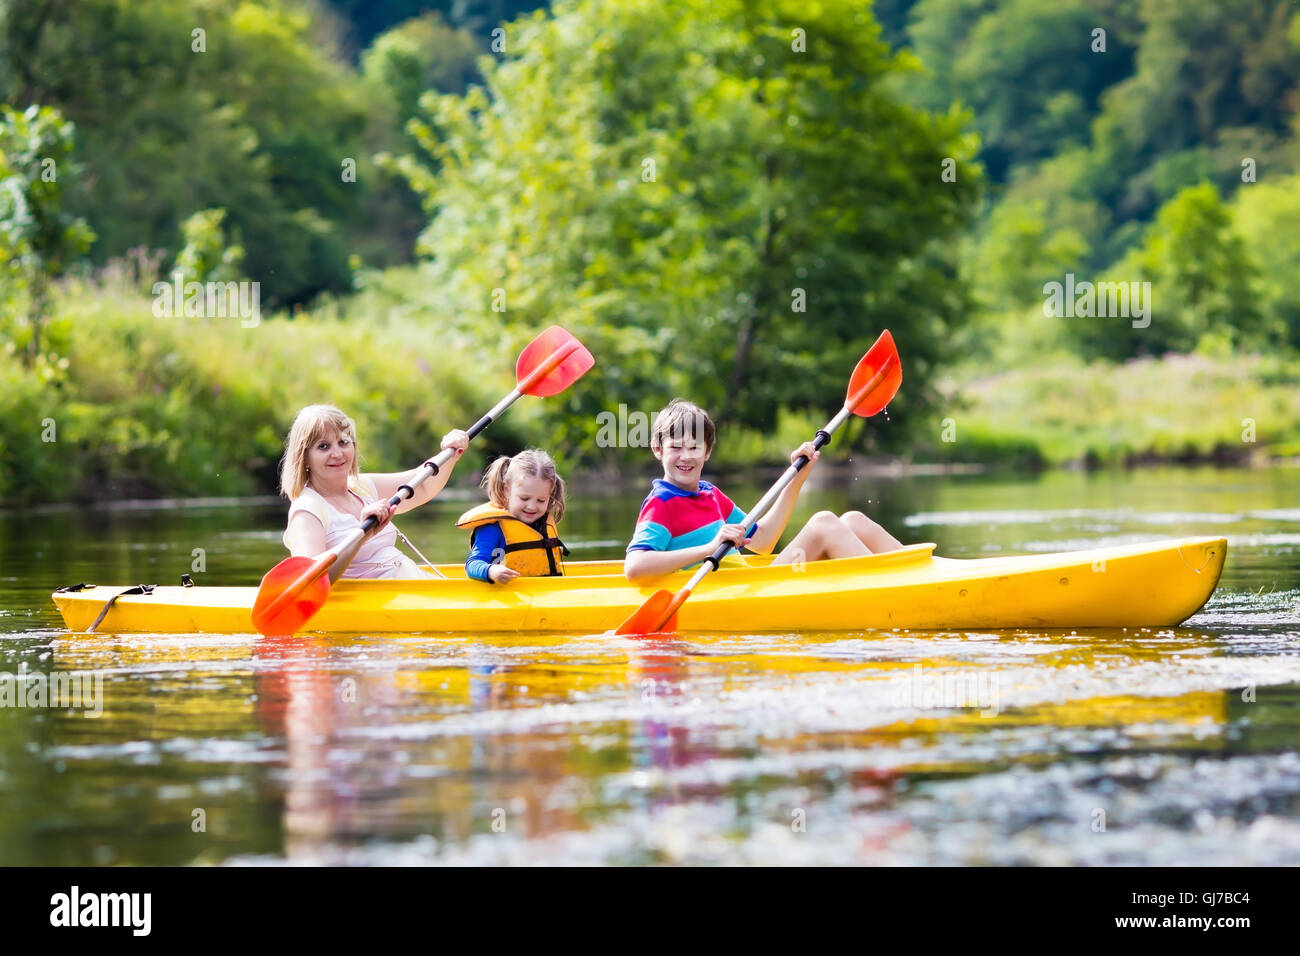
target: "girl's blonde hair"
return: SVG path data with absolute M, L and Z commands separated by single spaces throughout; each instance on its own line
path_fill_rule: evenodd
M 500 456 L 489 466 L 480 485 L 487 490 L 490 502 L 498 508 L 507 509 L 511 484 L 519 478 L 531 477 L 551 482 L 551 493 L 546 512 L 557 525 L 562 520 L 566 503 L 566 490 L 564 480 L 558 475 L 553 459 L 545 452 L 538 449 L 527 449 L 512 456 Z
M 356 449 L 355 425 L 349 417 L 335 406 L 317 404 L 305 407 L 299 411 L 286 438 L 280 473 L 280 491 L 292 501 L 300 495 L 308 480 L 307 452 L 309 448 L 322 438 L 332 434 L 348 438 L 353 444 L 354 454 L 350 472 L 351 476 L 359 476 L 359 454 Z

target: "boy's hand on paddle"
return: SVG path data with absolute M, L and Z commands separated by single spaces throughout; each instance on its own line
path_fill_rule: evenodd
M 730 542 L 738 550 L 751 539 L 745 535 L 746 526 L 742 524 L 724 524 L 719 530 L 713 541 L 709 546 L 710 553 L 725 541 Z
M 790 460 L 791 464 L 796 463 L 800 456 L 804 456 L 808 457 L 809 461 L 806 468 L 811 468 L 818 460 L 820 456 L 820 452 L 811 441 L 806 441 L 793 451 L 790 456 Z
M 464 453 L 468 447 L 469 437 L 465 431 L 458 429 L 454 429 L 445 435 L 441 439 L 440 449 L 445 450 L 449 448 L 454 448 L 458 456 Z
M 489 570 L 489 576 L 494 583 L 508 583 L 519 576 L 519 572 L 504 565 L 492 565 Z

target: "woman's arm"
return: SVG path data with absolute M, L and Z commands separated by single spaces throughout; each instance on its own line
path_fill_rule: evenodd
M 443 437 L 440 449 L 457 448 L 457 454 L 434 475 L 430 476 L 425 482 L 415 489 L 413 497 L 406 499 L 395 509 L 395 513 L 405 513 L 431 500 L 444 488 L 468 443 L 468 435 L 460 430 L 453 430 Z M 388 499 L 395 495 L 401 486 L 409 483 L 424 465 L 406 471 L 395 473 L 372 473 L 362 476 L 372 480 L 379 498 Z
M 316 557 L 329 549 L 324 526 L 319 517 L 310 510 L 302 509 L 293 513 L 285 533 L 285 539 L 292 556 Z M 383 527 L 391 517 L 393 512 L 389 510 L 386 501 L 376 501 L 365 507 L 361 513 L 360 519 L 363 523 L 372 513 L 379 518 L 379 528 Z
M 285 536 L 291 555 L 296 556 L 314 557 L 327 550 L 325 529 L 318 518 L 307 510 L 299 510 L 290 519 Z

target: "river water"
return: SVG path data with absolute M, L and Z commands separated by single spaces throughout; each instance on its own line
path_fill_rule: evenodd
M 989 632 L 888 632 L 696 635 L 651 645 L 605 636 L 400 635 L 268 640 L 251 636 L 121 636 L 68 634 L 48 597 L 61 583 L 175 583 L 188 570 L 200 584 L 251 584 L 282 556 L 283 505 L 191 503 L 179 508 L 68 509 L 0 515 L 0 675 L 85 671 L 103 676 L 102 712 L 0 706 L 0 864 L 421 863 L 1121 864 L 1300 864 L 1300 470 L 1269 470 L 1161 469 L 1031 477 L 865 477 L 806 489 L 791 527 L 819 508 L 868 510 L 906 542 L 933 540 L 947 557 L 1062 550 L 1194 534 L 1227 535 L 1230 551 L 1219 590 L 1183 628 Z M 562 532 L 579 559 L 619 556 L 641 499 L 642 491 L 574 494 Z M 438 501 L 399 523 L 433 560 L 461 555 L 466 541 L 451 525 L 465 500 Z M 989 694 L 963 701 L 928 691 L 954 677 Z M 758 499 L 761 487 L 728 486 L 742 505 Z

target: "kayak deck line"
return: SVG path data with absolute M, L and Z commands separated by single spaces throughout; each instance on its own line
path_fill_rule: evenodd
M 935 557 L 933 542 L 882 554 L 772 567 L 770 555 L 735 558 L 708 576 L 679 615 L 679 631 L 852 631 L 881 628 L 960 630 L 1047 627 L 1166 626 L 1180 624 L 1203 606 L 1216 587 L 1227 554 L 1226 538 L 1174 539 L 1061 553 L 962 558 Z M 621 560 L 568 563 L 565 577 L 518 578 L 505 586 L 468 579 L 461 564 L 435 565 L 446 577 L 416 580 L 341 579 L 308 629 L 319 633 L 605 633 L 659 588 L 681 586 L 690 575 L 683 570 L 637 586 L 626 581 Z M 151 594 L 121 595 L 98 626 L 97 633 L 250 633 L 255 587 L 206 587 L 157 586 Z M 100 585 L 52 595 L 68 629 L 85 633 L 108 597 L 123 588 Z

